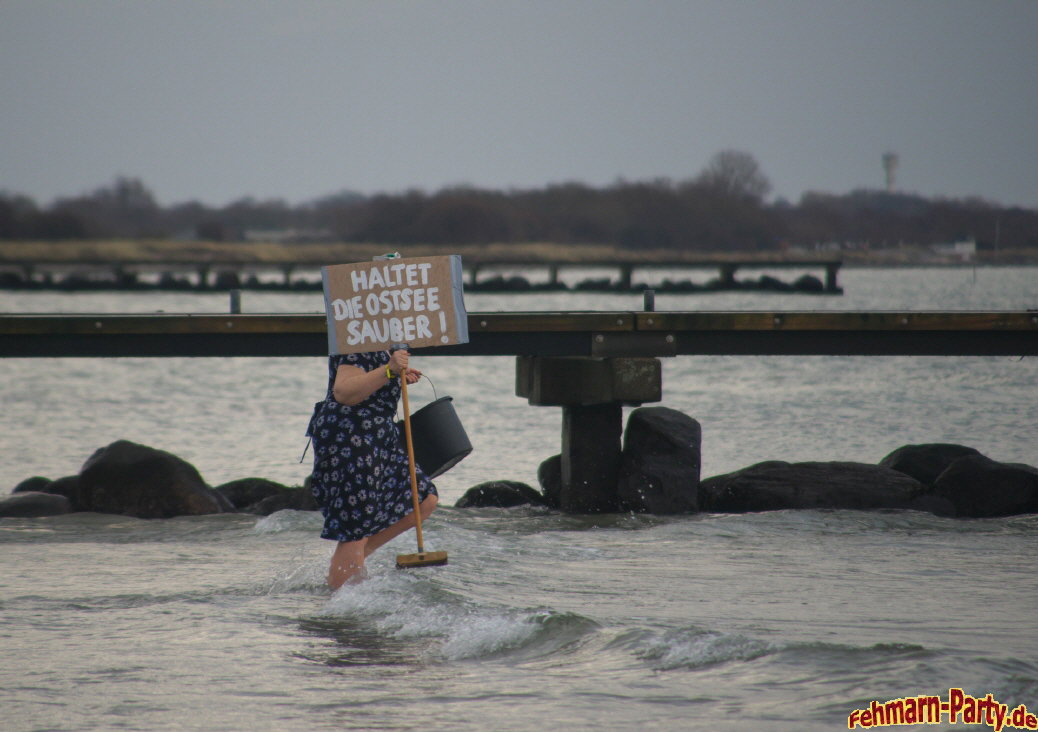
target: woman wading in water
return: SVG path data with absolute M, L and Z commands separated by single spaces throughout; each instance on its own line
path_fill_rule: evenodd
M 408 456 L 393 418 L 401 393 L 400 374 L 404 372 L 410 385 L 421 378 L 421 371 L 408 368 L 408 351 L 397 350 L 390 354 L 386 351 L 329 356 L 329 385 L 325 400 L 317 404 L 308 430 L 313 442 L 314 460 L 311 487 L 325 520 L 321 537 L 339 542 L 331 558 L 327 582 L 334 591 L 348 581 L 362 578 L 365 558 L 376 549 L 415 525 Z M 422 521 L 426 520 L 437 505 L 437 491 L 429 479 L 416 465 Z

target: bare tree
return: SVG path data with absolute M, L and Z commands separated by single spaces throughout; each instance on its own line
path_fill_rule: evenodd
M 752 154 L 735 150 L 725 150 L 716 154 L 694 182 L 718 192 L 737 198 L 748 198 L 759 202 L 771 191 L 771 183 Z

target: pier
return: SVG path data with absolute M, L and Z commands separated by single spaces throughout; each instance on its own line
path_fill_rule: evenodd
M 373 245 L 173 242 L 159 241 L 128 244 L 119 242 L 67 243 L 57 246 L 34 243 L 9 243 L 0 248 L 0 287 L 28 289 L 188 289 L 205 291 L 244 288 L 283 289 L 320 289 L 320 268 L 330 263 L 369 260 L 384 249 Z M 717 271 L 718 277 L 705 289 L 726 290 L 739 288 L 735 273 L 748 270 L 806 270 L 821 273 L 819 293 L 840 294 L 838 274 L 844 262 L 835 257 L 805 257 L 776 252 L 715 254 L 680 251 L 606 251 L 590 246 L 524 248 L 520 245 L 506 249 L 489 247 L 466 248 L 462 251 L 467 286 L 482 290 L 480 276 L 490 272 L 514 271 L 525 279 L 532 272 L 543 273 L 547 281 L 536 285 L 547 289 L 565 289 L 559 273 L 574 269 L 603 269 L 617 274 L 608 284 L 615 292 L 638 289 L 634 273 L 652 270 L 674 272 L 697 270 Z M 428 247 L 402 247 L 405 256 L 424 256 L 437 253 Z
M 469 313 L 469 343 L 414 351 L 420 356 L 516 356 L 515 393 L 532 405 L 562 407 L 561 500 L 563 511 L 587 512 L 602 504 L 600 498 L 615 488 L 621 446 L 623 406 L 662 401 L 662 358 L 682 355 L 975 356 L 1038 356 L 1038 311 L 938 312 L 662 312 L 649 311 Z M 327 321 L 323 314 L 236 314 L 0 315 L 0 357 L 243 357 L 256 356 L 317 357 L 327 356 Z

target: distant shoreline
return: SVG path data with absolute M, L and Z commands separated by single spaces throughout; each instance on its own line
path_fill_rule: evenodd
M 316 274 L 325 265 L 371 260 L 372 256 L 394 251 L 404 257 L 461 255 L 464 267 L 466 292 L 502 293 L 591 292 L 637 294 L 649 289 L 661 294 L 685 293 L 756 292 L 831 295 L 843 294 L 837 278 L 839 269 L 904 269 L 1038 266 L 1038 249 L 995 253 L 983 251 L 968 259 L 915 247 L 892 250 L 724 252 L 625 249 L 604 245 L 560 245 L 545 243 L 470 245 L 451 247 L 338 243 L 222 242 L 155 240 L 100 240 L 67 242 L 0 242 L 0 291 L 129 291 L 226 292 L 230 291 L 321 292 L 322 285 Z M 616 274 L 592 276 L 568 284 L 558 277 L 561 269 L 614 269 Z M 649 285 L 634 275 L 651 269 L 667 271 L 663 280 Z M 782 279 L 760 271 L 791 270 L 791 276 Z M 690 272 L 706 273 L 714 272 L 689 278 Z M 543 276 L 530 276 L 535 269 Z

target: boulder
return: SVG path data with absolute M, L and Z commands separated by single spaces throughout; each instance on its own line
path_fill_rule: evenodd
M 802 292 L 820 293 L 824 292 L 824 283 L 816 276 L 809 274 L 804 274 L 795 281 L 792 286 L 794 290 Z
M 912 501 L 910 508 L 913 510 L 930 513 L 940 516 L 947 517 L 953 517 L 957 514 L 954 505 L 948 499 L 935 495 L 932 491 L 932 487 L 928 490 L 924 485 L 924 492 Z
M 940 474 L 956 459 L 969 455 L 981 455 L 976 449 L 960 445 L 952 444 L 931 443 L 925 444 L 906 445 L 895 450 L 881 460 L 878 465 L 909 475 L 924 485 L 932 485 Z
M 81 510 L 79 496 L 79 480 L 77 475 L 61 477 L 56 480 L 51 480 L 37 476 L 23 481 L 14 489 L 13 493 L 32 491 L 46 493 L 65 497 L 70 503 L 72 512 Z
M 264 516 L 269 515 L 278 511 L 288 509 L 302 511 L 318 511 L 319 507 L 311 491 L 304 488 L 287 488 L 284 492 L 269 496 L 245 508 L 244 512 Z
M 255 477 L 249 477 L 228 482 L 218 486 L 214 489 L 225 496 L 231 503 L 236 510 L 243 510 L 268 498 L 286 493 L 291 489 L 284 485 L 267 479 Z
M 792 291 L 793 286 L 769 275 L 761 275 L 755 284 L 757 289 L 768 291 L 785 292 Z M 748 286 L 754 284 L 750 282 L 739 283 Z
M 124 515 L 142 518 L 168 518 L 184 515 L 202 515 L 234 510 L 230 500 L 207 485 L 195 467 L 180 458 L 167 452 L 121 439 L 97 451 L 84 463 L 79 474 L 80 502 L 81 510 Z
M 542 462 L 538 468 L 537 476 L 545 504 L 552 508 L 557 509 L 561 507 L 562 480 L 561 475 L 561 455 L 555 455 Z
M 290 509 L 304 511 L 317 511 L 319 507 L 309 487 L 309 476 L 306 487 L 294 488 L 263 478 L 251 477 L 236 480 L 217 486 L 215 490 L 225 496 L 237 511 L 265 516 L 280 510 Z
M 29 491 L 22 491 L 0 499 L 0 518 L 28 518 L 60 515 L 72 512 L 72 506 L 68 499 L 63 496 L 49 493 Z
M 1021 464 L 997 462 L 982 455 L 968 455 L 954 461 L 935 479 L 932 495 L 949 502 L 954 510 L 949 515 L 978 518 L 996 517 L 1038 512 L 1038 468 Z
M 530 486 L 522 482 L 502 480 L 483 483 L 469 489 L 454 505 L 459 508 L 494 507 L 503 508 L 529 504 L 536 505 L 546 505 L 543 496 Z
M 697 493 L 700 481 L 701 455 L 701 426 L 696 420 L 679 411 L 665 407 L 643 407 L 633 410 L 630 414 L 625 432 L 618 479 L 617 496 L 621 510 L 655 514 L 683 514 L 698 511 Z
M 863 510 L 912 508 L 912 502 L 922 491 L 923 487 L 918 481 L 902 473 L 875 465 L 847 462 L 808 462 L 792 464 L 780 461 L 768 461 L 728 474 L 705 479 L 699 486 L 699 506 L 702 511 L 737 513 L 789 509 L 854 509 Z
M 33 476 L 22 481 L 12 490 L 12 494 L 22 492 L 46 492 L 45 487 L 53 482 L 51 479 L 40 476 Z
M 69 500 L 74 511 L 81 511 L 82 510 L 79 480 L 79 475 L 73 475 L 56 479 L 43 488 L 42 492 L 63 496 Z

